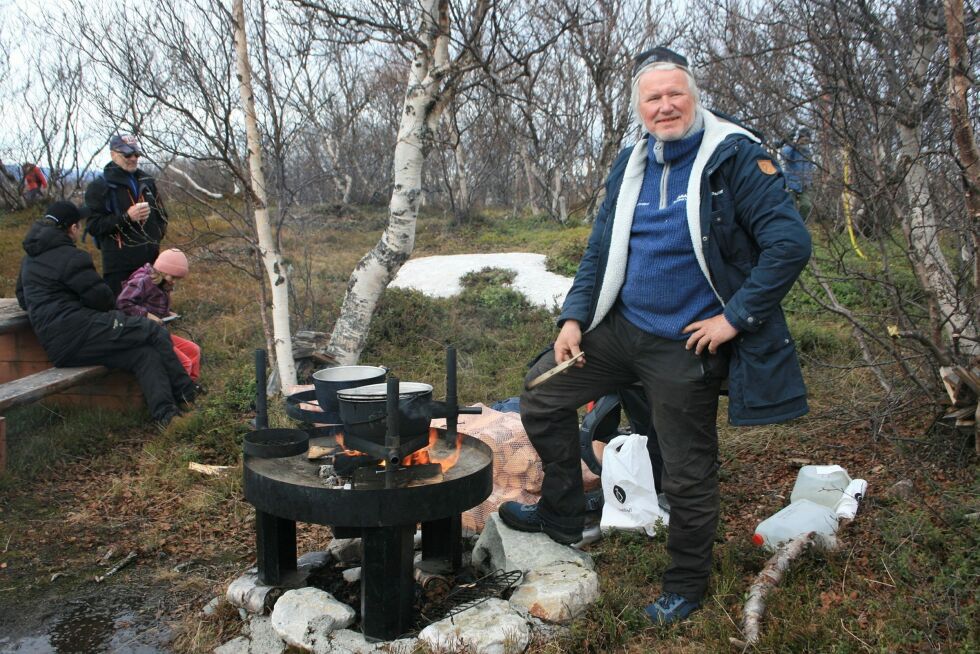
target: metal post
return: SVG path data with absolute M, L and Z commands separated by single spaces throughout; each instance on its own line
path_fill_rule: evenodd
M 399 409 L 399 399 L 400 383 L 398 377 L 388 377 L 386 390 L 387 428 L 386 432 L 385 445 L 387 451 L 385 479 L 385 487 L 390 488 L 394 487 L 395 472 L 400 462 Z
M 457 364 L 455 347 L 450 345 L 446 350 L 446 408 L 447 412 L 446 419 L 446 438 L 447 442 L 454 443 L 457 437 L 458 421 L 457 376 Z
M 266 429 L 268 425 L 267 400 L 266 388 L 267 382 L 267 352 L 263 349 L 256 349 L 255 354 L 256 382 L 256 396 L 255 400 L 256 412 L 256 429 Z

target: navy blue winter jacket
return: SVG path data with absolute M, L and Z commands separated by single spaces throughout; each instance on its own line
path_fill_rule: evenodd
M 705 134 L 690 177 L 687 193 L 688 226 L 699 265 L 723 305 L 725 318 L 740 331 L 733 341 L 729 372 L 729 421 L 736 425 L 767 424 L 791 419 L 807 413 L 806 391 L 795 349 L 780 304 L 808 261 L 811 250 L 810 236 L 773 161 L 751 133 L 705 111 Z M 645 170 L 647 149 L 645 138 L 619 154 L 606 181 L 606 197 L 598 212 L 588 245 L 558 321 L 577 320 L 585 331 L 595 328 L 614 306 L 623 283 L 633 214 Z

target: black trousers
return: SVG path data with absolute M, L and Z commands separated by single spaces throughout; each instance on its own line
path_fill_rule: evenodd
M 162 326 L 145 318 L 128 316 L 118 311 L 112 311 L 98 317 L 91 325 L 84 340 L 78 348 L 57 364 L 63 366 L 99 365 L 130 372 L 136 377 L 146 400 L 152 416 L 156 421 L 172 415 L 177 411 L 177 401 L 194 399 L 194 384 L 175 355 L 169 333 Z
M 719 389 L 728 369 L 728 353 L 697 355 L 685 349 L 685 341 L 673 341 L 644 332 L 627 321 L 617 310 L 613 312 L 595 329 L 583 336 L 582 347 L 587 362 L 583 368 L 574 368 L 521 395 L 521 420 L 544 465 L 544 476 L 539 512 L 542 520 L 570 531 L 582 528 L 584 520 L 584 503 L 579 446 L 577 409 L 588 402 L 640 381 L 651 406 L 651 421 L 663 458 L 662 489 L 671 505 L 667 545 L 671 561 L 663 576 L 663 589 L 698 602 L 706 590 L 711 567 L 711 553 L 719 514 L 717 413 Z M 528 381 L 555 365 L 553 351 L 544 354 L 527 375 Z

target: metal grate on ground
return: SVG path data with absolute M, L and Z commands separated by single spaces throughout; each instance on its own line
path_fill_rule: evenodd
M 481 578 L 471 583 L 461 585 L 455 588 L 439 601 L 421 612 L 420 622 L 422 626 L 450 617 L 470 608 L 474 607 L 491 598 L 499 598 L 517 585 L 523 579 L 523 574 L 520 570 L 508 571 L 497 570 L 492 573 Z

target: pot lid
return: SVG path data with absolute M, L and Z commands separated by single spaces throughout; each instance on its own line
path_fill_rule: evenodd
M 353 388 L 344 389 L 336 391 L 338 398 L 359 401 L 373 401 L 387 399 L 387 383 L 379 383 Z M 416 382 L 399 382 L 399 399 L 406 399 L 434 391 L 430 384 Z
M 321 369 L 313 373 L 313 378 L 318 381 L 336 383 L 349 382 L 375 378 L 379 376 L 384 376 L 387 372 L 386 368 L 381 367 L 361 365 L 354 365 L 350 366 L 340 366 Z

